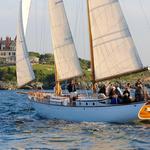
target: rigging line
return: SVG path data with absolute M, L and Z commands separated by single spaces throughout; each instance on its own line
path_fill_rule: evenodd
M 144 6 L 141 0 L 139 0 L 140 6 L 143 11 L 144 16 L 146 20 L 147 24 L 149 27 L 150 30 L 150 22 L 147 15 L 146 14 L 144 7 Z

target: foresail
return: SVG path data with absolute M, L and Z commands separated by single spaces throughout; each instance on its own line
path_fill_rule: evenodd
M 16 63 L 17 79 L 18 87 L 21 87 L 35 79 L 35 78 L 30 61 L 28 55 L 27 48 L 24 36 L 23 26 L 22 17 L 22 0 L 20 3 L 19 20 L 17 32 L 17 36 L 16 49 Z
M 49 0 L 49 12 L 50 16 L 51 32 L 53 48 L 55 60 L 55 63 L 57 71 L 57 80 L 59 81 L 68 79 L 82 75 L 82 72 L 77 54 L 73 40 L 68 22 L 65 11 L 64 6 L 63 0 Z
M 24 34 L 26 35 L 27 26 L 28 22 L 29 15 L 31 3 L 31 0 L 22 0 L 22 16 L 23 24 Z
M 113 76 L 113 77 L 129 73 L 130 72 L 134 72 L 143 68 L 143 66 L 137 52 L 137 50 L 132 39 L 132 38 L 123 14 L 118 0 L 89 0 L 90 17 L 92 34 L 93 46 L 94 59 L 95 77 L 96 80 L 101 80 L 109 78 Z

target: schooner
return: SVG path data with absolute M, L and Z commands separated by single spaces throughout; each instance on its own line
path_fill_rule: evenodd
M 99 99 L 98 97 L 78 96 L 72 103 L 72 95 L 66 95 L 61 93 L 61 81 L 72 79 L 76 77 L 82 76 L 82 72 L 77 54 L 76 49 L 66 14 L 63 0 L 49 0 L 49 10 L 51 34 L 55 63 L 55 78 L 56 80 L 55 93 L 31 92 L 27 94 L 32 105 L 41 116 L 52 119 L 58 119 L 70 121 L 107 122 L 125 122 L 132 121 L 138 118 L 138 113 L 145 102 L 136 102 L 125 105 L 108 103 L 109 98 L 103 99 Z M 95 91 L 95 86 L 96 82 L 102 81 L 125 75 L 132 73 L 141 71 L 145 69 L 141 62 L 124 16 L 118 0 L 87 0 L 88 23 L 89 27 L 89 37 L 91 60 L 93 91 Z M 19 22 L 17 38 L 17 70 L 18 86 L 20 87 L 34 80 L 34 75 L 28 56 L 26 42 L 24 36 L 22 20 L 22 3 L 21 1 Z

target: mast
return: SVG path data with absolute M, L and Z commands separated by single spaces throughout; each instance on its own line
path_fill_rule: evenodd
M 73 39 L 69 24 L 68 20 L 64 6 L 64 2 L 61 0 L 62 1 L 54 0 L 49 0 L 49 7 L 50 25 L 51 33 L 53 49 L 54 53 L 55 67 L 55 80 L 56 84 L 55 89 L 55 93 L 56 95 L 60 95 L 62 90 L 61 89 L 60 82 L 66 80 L 74 78 L 82 75 L 82 71 L 77 54 L 75 45 Z
M 88 21 L 89 31 L 89 35 L 90 49 L 91 64 L 91 72 L 92 86 L 94 87 L 92 87 L 94 94 L 96 91 L 96 87 L 95 82 L 96 84 L 95 75 L 94 60 L 93 44 L 92 35 L 91 27 L 90 12 L 89 4 L 89 0 L 87 0 L 87 9 L 88 13 L 87 11 L 88 15 Z
M 131 73 L 143 69 L 143 65 L 138 54 L 136 46 L 134 42 L 123 13 L 118 0 L 110 0 L 112 1 L 104 0 L 88 0 L 88 7 L 89 27 L 89 31 L 91 28 L 90 35 L 90 44 L 94 44 L 91 48 L 91 58 L 92 56 L 91 62 L 93 63 L 94 67 L 93 71 L 95 76 L 95 80 L 93 77 L 93 82 L 103 81 L 104 80 L 113 78 Z
M 60 96 L 62 92 L 61 85 L 60 86 L 60 81 L 58 81 L 58 75 L 57 68 L 55 63 L 54 61 L 55 66 L 54 64 L 55 68 L 55 94 L 58 96 Z

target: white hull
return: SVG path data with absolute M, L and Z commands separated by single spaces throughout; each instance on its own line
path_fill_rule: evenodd
M 133 121 L 137 119 L 138 119 L 138 113 L 141 108 L 144 104 L 144 102 L 134 103 L 133 103 L 129 105 L 118 105 L 100 106 L 77 106 L 73 107 L 69 106 L 62 106 L 42 103 L 31 100 L 32 105 L 34 109 L 38 112 L 39 115 L 45 118 L 52 119 L 64 120 L 68 121 L 83 122 L 112 122 L 121 123 Z

